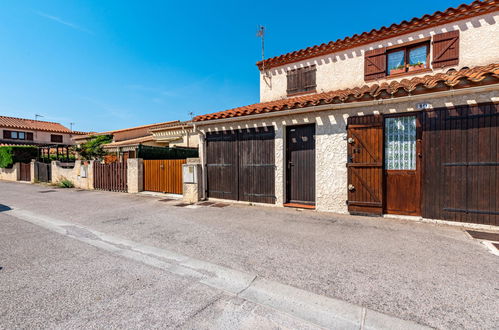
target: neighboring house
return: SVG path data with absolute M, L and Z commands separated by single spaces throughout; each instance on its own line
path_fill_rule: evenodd
M 198 148 L 199 141 L 198 136 L 194 131 L 194 126 L 192 121 L 186 121 L 182 122 L 175 122 L 149 129 L 152 134 L 155 141 L 159 143 L 167 143 L 171 147 Z
M 0 145 L 22 145 L 45 146 L 65 146 L 74 144 L 73 139 L 75 137 L 87 134 L 88 133 L 73 131 L 58 123 L 12 117 L 0 116 Z
M 208 197 L 312 208 L 322 211 L 348 213 L 413 215 L 426 218 L 499 225 L 499 54 L 499 0 L 475 2 L 331 42 L 282 55 L 257 63 L 260 70 L 260 103 L 195 117 L 194 123 L 201 139 L 200 146 Z
M 135 127 L 103 132 L 89 134 L 75 138 L 75 143 L 79 145 L 86 142 L 91 136 L 109 135 L 113 137 L 113 142 L 103 145 L 103 148 L 108 152 L 115 155 L 117 159 L 124 160 L 128 158 L 135 158 L 140 145 L 161 147 L 165 147 L 169 146 L 168 142 L 161 142 L 155 141 L 150 131 L 152 129 L 174 123 L 178 123 L 178 121 L 169 121 L 171 122 L 166 122 L 146 125 Z

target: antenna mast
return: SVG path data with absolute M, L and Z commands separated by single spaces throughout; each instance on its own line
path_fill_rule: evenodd
M 44 116 L 37 114 L 35 114 L 35 120 L 38 120 L 38 118 L 43 117 L 44 117 Z
M 266 74 L 267 74 L 265 71 L 265 26 L 259 24 L 258 29 L 256 36 L 261 38 L 261 43 L 262 61 L 262 71 Z
M 70 130 L 73 131 L 73 126 L 75 123 L 74 122 L 70 122 Z

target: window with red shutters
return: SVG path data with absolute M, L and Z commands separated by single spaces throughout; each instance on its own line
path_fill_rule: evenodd
M 377 80 L 386 77 L 386 66 L 387 62 L 386 57 L 386 48 L 377 48 L 377 49 L 365 51 L 365 55 L 364 68 L 365 81 Z
M 459 30 L 455 30 L 457 31 L 452 31 L 435 35 L 433 37 L 433 55 L 432 64 L 433 68 L 439 68 L 458 65 L 459 61 Z

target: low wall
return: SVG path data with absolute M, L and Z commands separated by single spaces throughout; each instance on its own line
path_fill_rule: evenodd
M 128 193 L 137 193 L 143 190 L 143 159 L 137 158 L 128 158 L 127 161 L 127 181 Z
M 93 182 L 93 161 L 86 161 L 76 160 L 74 168 L 65 168 L 61 167 L 61 163 L 58 161 L 52 161 L 52 183 L 57 183 L 65 179 L 66 179 L 72 182 L 76 188 L 85 189 L 94 189 Z
M 20 165 L 19 163 L 15 163 L 12 168 L 0 168 L 0 180 L 13 181 L 19 181 L 20 177 Z

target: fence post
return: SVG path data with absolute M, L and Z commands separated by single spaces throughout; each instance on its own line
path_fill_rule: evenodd
M 32 159 L 30 165 L 30 176 L 31 180 L 30 181 L 31 183 L 35 183 L 35 182 L 38 178 L 38 169 L 36 165 L 36 160 L 34 159 Z
M 83 162 L 88 163 L 87 170 L 87 175 L 88 189 L 92 190 L 96 189 L 94 187 L 94 160 L 89 160 L 91 161 L 85 161 Z
M 137 193 L 143 190 L 143 159 L 139 158 L 128 158 L 127 161 L 127 185 L 128 193 Z
M 59 167 L 59 161 L 51 161 L 51 183 L 57 183 L 59 179 L 59 175 L 58 171 Z
M 183 165 L 182 171 L 183 191 L 183 200 L 188 203 L 197 203 L 203 196 L 203 185 L 201 169 L 201 160 L 198 158 L 187 158 L 187 163 Z

